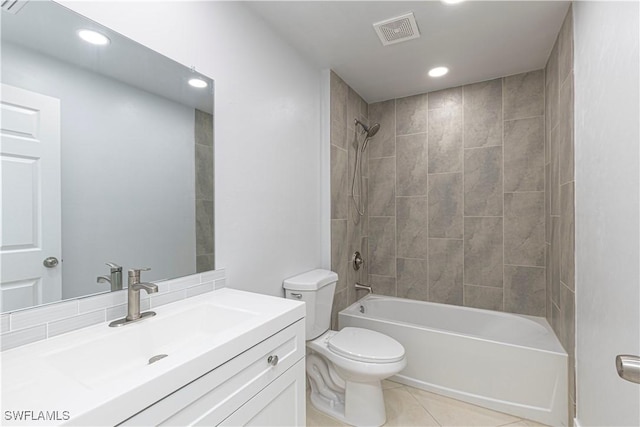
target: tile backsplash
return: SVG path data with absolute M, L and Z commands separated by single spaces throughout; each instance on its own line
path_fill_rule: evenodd
M 0 315 L 0 351 L 6 350 L 49 338 L 75 330 L 124 317 L 127 310 L 127 291 L 122 291 L 91 296 L 74 300 L 60 302 Z M 141 310 L 146 310 L 195 296 L 225 287 L 225 269 L 220 269 L 169 280 L 157 282 L 158 292 L 151 295 L 141 292 Z

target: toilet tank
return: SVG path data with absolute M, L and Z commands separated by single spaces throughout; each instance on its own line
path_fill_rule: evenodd
M 328 270 L 316 269 L 284 280 L 283 285 L 286 298 L 302 301 L 306 302 L 306 316 L 305 320 L 306 328 L 306 340 L 312 340 L 324 333 L 330 328 L 333 297 L 338 275 L 334 272 Z

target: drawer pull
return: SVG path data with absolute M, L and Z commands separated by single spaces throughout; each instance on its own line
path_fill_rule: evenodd
M 270 355 L 267 360 L 267 361 L 270 365 L 275 366 L 278 364 L 279 359 L 277 355 Z

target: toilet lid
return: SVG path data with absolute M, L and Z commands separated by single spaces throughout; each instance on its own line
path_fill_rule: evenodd
M 401 361 L 405 354 L 404 347 L 398 342 L 390 337 L 375 331 L 360 328 L 346 327 L 329 339 L 328 346 L 330 350 L 344 357 L 354 360 L 372 363 L 388 363 Z

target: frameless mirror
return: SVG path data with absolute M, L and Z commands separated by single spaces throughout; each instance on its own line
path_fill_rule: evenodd
M 51 1 L 30 1 L 15 13 L 1 11 L 1 111 L 2 225 L 0 247 L 0 301 L 2 312 L 119 289 L 126 285 L 128 268 L 151 267 L 144 275 L 145 282 L 173 278 L 213 269 L 213 80 Z

